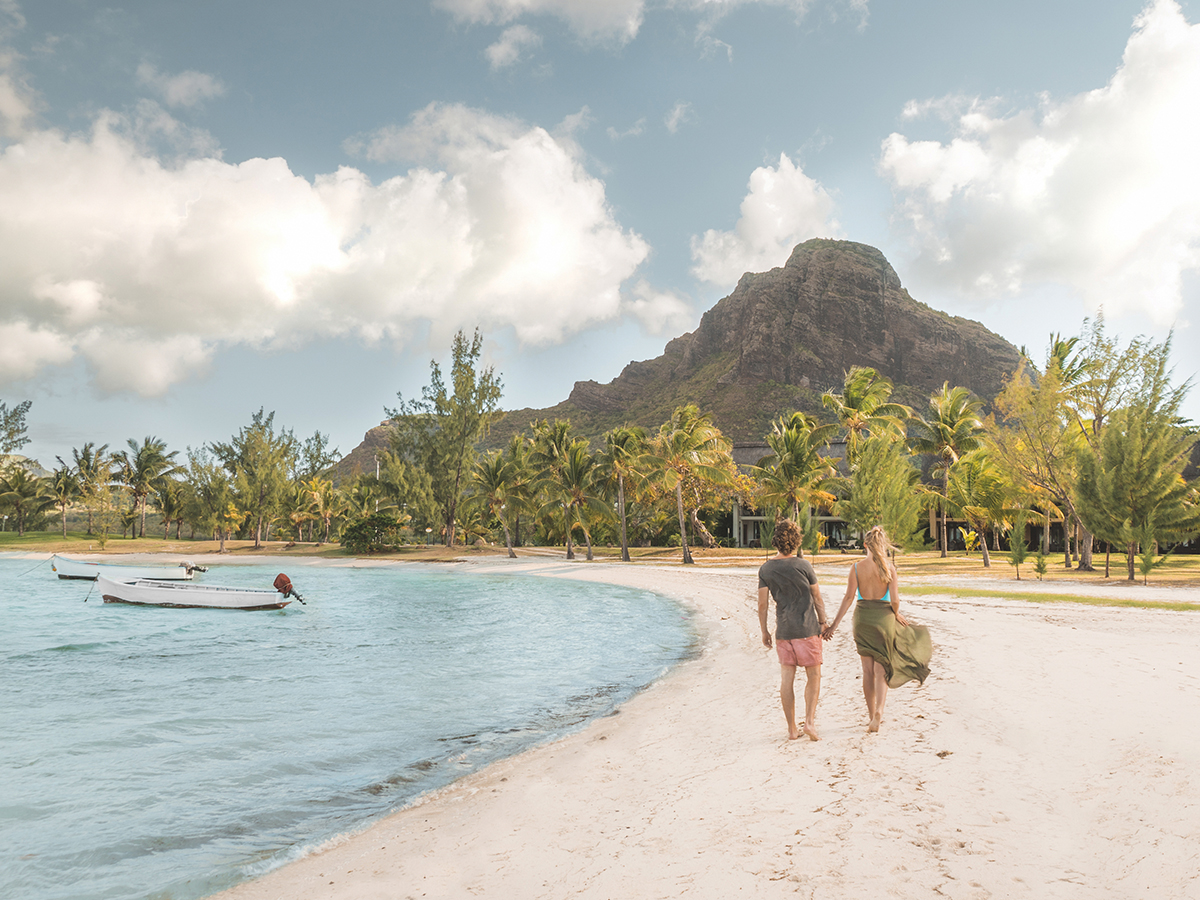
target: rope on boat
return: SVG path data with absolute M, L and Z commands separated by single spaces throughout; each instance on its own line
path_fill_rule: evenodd
M 16 576 L 18 578 L 24 577 L 37 569 L 46 563 L 52 561 L 55 555 L 51 553 L 51 556 L 45 560 L 40 561 L 30 569 Z
M 85 595 L 84 601 L 86 603 L 90 596 L 90 595 L 95 588 L 98 583 L 98 580 L 92 580 L 87 595 Z

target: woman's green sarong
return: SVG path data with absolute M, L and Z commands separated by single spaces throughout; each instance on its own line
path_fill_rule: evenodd
M 928 629 L 918 625 L 898 626 L 889 600 L 869 600 L 861 598 L 857 600 L 853 616 L 853 633 L 859 655 L 873 658 L 884 667 L 889 687 L 895 688 L 913 680 L 923 684 L 930 671 L 928 664 L 932 655 L 932 644 Z

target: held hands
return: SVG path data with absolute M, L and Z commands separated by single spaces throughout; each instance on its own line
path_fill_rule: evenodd
M 829 624 L 821 631 L 820 635 L 823 640 L 827 641 L 831 640 L 836 627 L 835 625 Z

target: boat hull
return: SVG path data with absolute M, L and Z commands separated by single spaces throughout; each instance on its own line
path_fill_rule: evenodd
M 190 581 L 193 577 L 193 570 L 182 564 L 178 567 L 125 565 L 75 560 L 55 555 L 52 560 L 52 571 L 56 573 L 61 580 L 86 580 L 95 581 L 100 574 L 116 582 L 149 579 L 173 581 Z
M 100 576 L 96 581 L 104 603 L 181 608 L 233 609 L 247 611 L 281 609 L 292 601 L 274 590 L 238 588 L 143 579 L 128 582 L 116 581 Z

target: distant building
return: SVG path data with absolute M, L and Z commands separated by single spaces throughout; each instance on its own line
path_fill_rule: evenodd
M 732 536 L 737 547 L 762 547 L 761 531 L 762 525 L 768 518 L 761 511 L 743 504 L 735 498 L 732 511 Z M 836 549 L 859 545 L 858 536 L 851 532 L 849 523 L 827 510 L 813 508 L 811 512 L 826 540 L 825 547 Z M 735 442 L 732 451 L 733 461 L 744 474 L 772 453 L 769 445 L 764 442 Z M 823 455 L 836 461 L 841 474 L 847 474 L 845 461 L 846 451 L 846 441 L 833 441 Z

